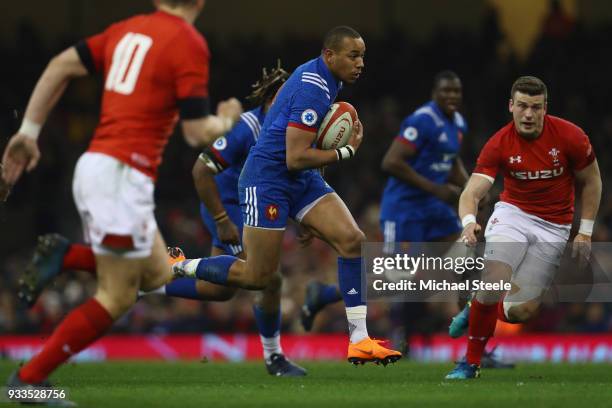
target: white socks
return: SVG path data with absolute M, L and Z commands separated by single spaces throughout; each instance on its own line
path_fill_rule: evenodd
M 350 343 L 357 343 L 364 339 L 368 337 L 367 327 L 366 324 L 367 306 L 362 305 L 360 306 L 350 307 L 346 307 L 346 312 L 349 328 Z
M 180 268 L 183 274 L 183 276 L 188 277 L 195 277 L 197 268 L 201 259 L 189 259 L 180 263 L 181 264 Z
M 160 294 L 164 295 L 166 294 L 165 289 L 165 285 L 158 288 L 148 292 L 140 290 L 138 292 L 138 297 L 140 297 L 152 294 Z
M 280 333 L 279 335 L 269 338 L 260 335 L 262 345 L 264 354 L 264 359 L 268 360 L 272 354 L 283 354 L 283 353 L 280 341 Z

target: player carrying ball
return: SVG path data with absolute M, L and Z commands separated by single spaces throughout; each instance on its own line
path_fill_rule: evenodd
M 459 212 L 463 226 L 462 239 L 469 245 L 476 244 L 481 227 L 476 221 L 478 203 L 490 189 L 498 172 L 504 174 L 504 189 L 485 230 L 486 248 L 486 261 L 482 279 L 489 282 L 512 281 L 512 290 L 504 295 L 498 291 L 478 291 L 472 301 L 452 323 L 468 329 L 468 343 L 466 361 L 460 363 L 447 375 L 446 379 L 466 379 L 479 377 L 481 357 L 487 341 L 494 333 L 497 319 L 512 323 L 522 322 L 532 317 L 540 306 L 542 294 L 549 286 L 558 267 L 568 239 L 574 214 L 574 181 L 581 186 L 581 218 L 579 230 L 574 240 L 574 255 L 579 254 L 582 259 L 588 260 L 594 221 L 599 207 L 602 185 L 598 165 L 590 142 L 584 131 L 571 122 L 547 114 L 547 87 L 540 79 L 530 76 L 517 78 L 511 89 L 509 107 L 514 119 L 497 132 L 482 149 L 475 168 L 460 199 Z
M 348 145 L 336 150 L 322 150 L 312 147 L 317 131 L 344 82 L 351 84 L 357 81 L 364 67 L 365 44 L 359 33 L 349 27 L 342 26 L 332 29 L 324 38 L 322 54 L 298 67 L 279 91 L 264 122 L 258 142 L 249 154 L 239 180 L 240 201 L 244 224 L 243 242 L 246 253 L 246 262 L 227 255 L 203 259 L 188 260 L 175 264 L 175 271 L 180 276 L 192 276 L 218 284 L 258 290 L 266 288 L 278 269 L 284 231 L 290 216 L 332 246 L 338 253 L 338 280 L 345 304 L 349 327 L 350 341 L 347 357 L 353 363 L 373 362 L 386 364 L 397 360 L 402 356 L 399 352 L 388 349 L 369 337 L 366 326 L 366 305 L 361 276 L 361 244 L 365 238 L 343 201 L 322 178 L 317 169 L 330 164 L 353 157 L 362 141 L 363 131 L 361 123 L 357 120 Z

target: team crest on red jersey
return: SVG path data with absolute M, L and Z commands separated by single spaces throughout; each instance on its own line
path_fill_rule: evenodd
M 275 221 L 279 216 L 278 206 L 274 204 L 272 204 L 267 206 L 265 213 L 266 218 L 267 218 L 271 221 Z
M 558 149 L 554 148 L 553 148 L 548 152 L 552 157 L 553 161 L 553 165 L 557 166 L 560 164 L 559 161 L 559 155 L 560 151 Z

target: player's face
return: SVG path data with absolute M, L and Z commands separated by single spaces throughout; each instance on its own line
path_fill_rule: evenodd
M 339 79 L 344 82 L 352 84 L 358 79 L 364 67 L 365 44 L 362 38 L 351 38 L 345 37 L 342 41 L 341 47 L 337 50 L 325 50 L 325 56 L 327 64 L 331 72 Z
M 533 96 L 516 91 L 509 104 L 509 109 L 513 116 L 514 123 L 518 133 L 524 138 L 533 139 L 537 138 L 543 129 L 544 117 L 546 113 L 546 101 L 544 95 L 537 95 Z
M 462 102 L 462 86 L 461 81 L 457 78 L 453 79 L 441 79 L 433 91 L 433 99 L 440 108 L 446 115 L 451 116 L 458 110 Z

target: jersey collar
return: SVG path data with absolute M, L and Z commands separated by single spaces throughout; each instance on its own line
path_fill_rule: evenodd
M 334 84 L 335 88 L 334 90 L 329 89 L 334 95 L 342 88 L 343 82 L 335 78 L 325 63 L 322 56 L 319 56 L 316 61 L 317 65 L 317 70 L 321 73 L 323 77 L 327 82 L 329 84 Z

